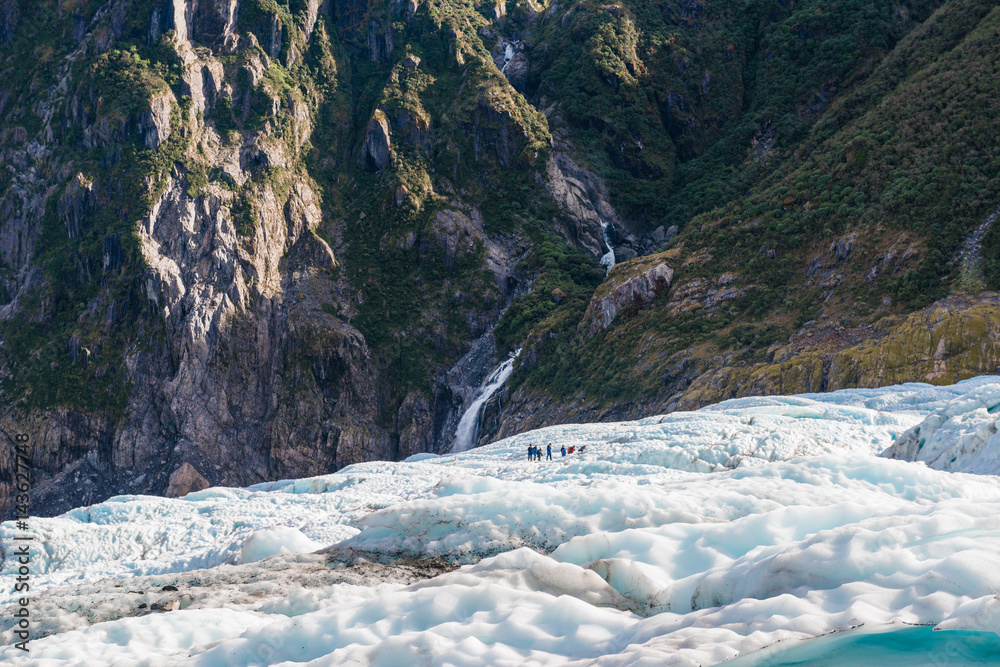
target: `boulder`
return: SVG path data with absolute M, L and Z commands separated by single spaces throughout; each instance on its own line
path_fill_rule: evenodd
M 409 53 L 401 62 L 402 69 L 405 73 L 410 74 L 414 73 L 419 67 L 422 59 Z
M 161 602 L 154 603 L 149 607 L 153 611 L 160 611 L 167 612 L 177 610 L 181 608 L 180 600 L 176 599 L 172 599 Z
M 203 476 L 188 462 L 184 462 L 170 476 L 167 489 L 165 493 L 165 497 L 181 498 L 192 492 L 203 490 L 211 486 L 207 479 Z

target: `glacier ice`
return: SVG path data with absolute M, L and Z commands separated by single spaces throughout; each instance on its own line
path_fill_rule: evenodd
M 1000 486 L 994 413 L 1000 404 L 1000 377 L 983 377 L 946 387 L 915 384 L 817 394 L 735 399 L 699 410 L 618 423 L 561 425 L 543 428 L 463 453 L 359 464 L 326 476 L 264 483 L 245 489 L 211 488 L 177 499 L 123 496 L 53 518 L 31 520 L 36 556 L 32 580 L 38 632 L 29 658 L 9 646 L 0 650 L 2 664 L 92 664 L 92 655 L 115 665 L 344 664 L 556 664 L 637 665 L 783 664 L 815 650 L 829 634 L 847 656 L 884 636 L 888 645 L 911 630 L 926 631 L 905 644 L 942 652 L 952 637 L 966 637 L 991 651 L 990 637 L 1000 637 Z M 14 559 L 10 558 L 14 524 L 0 526 L 4 605 L 13 602 Z M 586 447 L 552 462 L 527 461 L 527 446 Z M 150 611 L 154 603 L 178 599 L 175 611 Z M 10 614 L 4 613 L 0 633 L 10 643 Z M 918 664 L 899 650 L 897 664 Z
M 309 553 L 321 549 L 322 545 L 305 536 L 300 530 L 287 526 L 272 526 L 255 532 L 249 536 L 240 548 L 240 563 L 254 563 L 282 553 Z

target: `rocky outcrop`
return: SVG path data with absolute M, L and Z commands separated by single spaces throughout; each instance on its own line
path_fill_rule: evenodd
M 410 392 L 403 401 L 398 411 L 398 422 L 400 426 L 398 434 L 398 456 L 402 458 L 408 457 L 418 453 L 434 451 L 435 445 L 434 421 L 433 406 L 430 399 L 422 392 Z
M 421 245 L 421 254 L 425 256 L 435 255 L 439 253 L 445 266 L 451 269 L 457 260 L 468 259 L 470 255 L 474 255 L 478 248 L 482 246 L 483 234 L 480 221 L 480 225 L 475 225 L 471 219 L 459 211 L 449 210 L 443 210 L 436 215 L 433 221 L 430 234 Z
M 487 151 L 493 154 L 502 166 L 507 167 L 513 164 L 521 154 L 528 142 L 528 135 L 513 116 L 514 111 L 511 101 L 496 91 L 488 91 L 481 94 L 473 115 L 472 128 L 472 142 L 476 161 L 482 160 Z
M 394 114 L 393 121 L 393 130 L 401 139 L 426 152 L 430 152 L 432 144 L 430 121 L 426 114 L 416 110 L 402 109 Z
M 631 267 L 627 265 L 617 265 L 614 270 L 617 275 L 609 277 L 610 286 L 603 286 L 592 299 L 581 326 L 589 329 L 591 336 L 605 329 L 622 313 L 632 307 L 639 307 L 650 302 L 670 287 L 674 272 L 666 263 L 658 261 L 647 267 L 640 265 L 638 273 L 626 273 Z
M 79 237 L 84 226 L 86 218 L 97 208 L 96 186 L 94 182 L 88 179 L 81 173 L 77 173 L 67 185 L 57 204 L 57 212 L 64 224 L 70 240 Z
M 150 101 L 149 109 L 143 112 L 139 123 L 145 145 L 149 150 L 156 150 L 169 138 L 171 131 L 171 124 L 170 117 L 173 106 L 172 101 L 173 95 L 161 94 L 153 97 Z
M 624 222 L 610 202 L 610 193 L 604 180 L 592 171 L 580 166 L 571 156 L 574 146 L 569 142 L 562 112 L 557 105 L 553 105 L 544 111 L 553 129 L 553 148 L 546 166 L 546 188 L 566 215 L 571 225 L 561 232 L 567 240 L 581 247 L 594 257 L 602 257 L 607 251 L 601 221 L 615 229 L 624 227 Z
M 520 92 L 525 93 L 529 68 L 529 62 L 526 51 L 526 44 L 522 41 L 510 41 L 506 39 L 498 39 L 491 53 L 494 63 L 514 88 Z
M 189 27 L 193 28 L 190 38 L 208 46 L 214 50 L 232 52 L 236 48 L 238 37 L 235 32 L 239 0 L 200 0 L 190 5 L 194 10 L 194 17 Z
M 128 119 L 115 112 L 102 118 L 94 124 L 84 129 L 82 141 L 84 148 L 88 149 L 97 148 L 113 148 L 119 146 L 127 140 L 130 132 L 130 124 Z
M 378 63 L 383 62 L 389 59 L 394 49 L 394 38 L 391 24 L 383 24 L 382 20 L 378 18 L 371 18 L 367 25 L 366 34 L 366 42 L 369 60 L 373 63 Z
M 208 488 L 210 484 L 206 478 L 198 472 L 196 468 L 186 461 L 170 475 L 167 488 L 164 494 L 166 497 L 177 498 L 182 498 L 190 493 Z
M 390 125 L 386 115 L 381 109 L 377 109 L 368 123 L 361 149 L 360 160 L 369 171 L 380 172 L 390 165 L 392 156 L 391 152 Z

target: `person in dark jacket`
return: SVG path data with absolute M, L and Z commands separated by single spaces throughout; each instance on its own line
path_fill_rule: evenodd
M 548 460 L 552 460 L 552 443 L 548 443 L 547 448 L 547 454 L 546 459 Z
M 561 454 L 564 458 L 566 456 L 567 452 L 566 446 L 564 444 L 561 448 Z
M 528 447 L 528 460 L 532 460 L 534 456 L 534 447 L 530 445 Z

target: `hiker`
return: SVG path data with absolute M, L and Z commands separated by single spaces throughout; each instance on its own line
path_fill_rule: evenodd
M 569 451 L 569 454 L 573 454 L 575 450 L 575 446 L 571 446 L 568 451 Z
M 553 459 L 552 454 L 552 443 L 548 443 L 547 448 L 547 454 L 546 458 L 547 460 L 551 460 Z
M 529 445 L 528 448 L 528 459 L 531 461 L 534 455 L 533 446 Z
M 586 445 L 582 445 L 579 449 L 580 454 L 581 453 L 586 449 Z
M 561 449 L 561 453 L 562 457 L 565 457 L 567 453 L 567 449 L 565 445 L 562 445 Z

